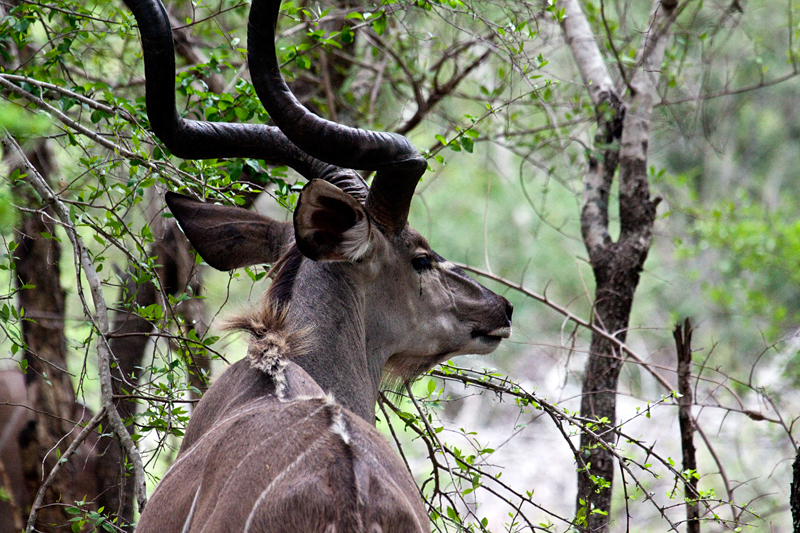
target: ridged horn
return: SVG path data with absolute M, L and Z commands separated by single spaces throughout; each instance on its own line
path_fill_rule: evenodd
M 283 133 L 296 145 L 315 158 L 340 167 L 377 171 L 365 205 L 372 218 L 386 231 L 398 233 L 405 227 L 412 196 L 419 179 L 427 167 L 427 162 L 403 135 L 365 130 L 346 126 L 326 120 L 310 112 L 294 96 L 283 79 L 277 60 L 275 33 L 281 0 L 253 0 L 248 27 L 248 58 L 253 84 L 265 108 Z
M 152 130 L 174 155 L 186 159 L 199 159 L 245 157 L 265 160 L 268 164 L 289 166 L 309 179 L 331 177 L 341 180 L 343 175 L 352 176 L 353 173 L 313 158 L 293 144 L 278 128 L 264 125 L 208 122 L 183 119 L 178 113 L 175 106 L 175 63 L 172 33 L 167 13 L 160 0 L 123 0 L 136 18 L 139 27 L 145 64 L 146 106 Z

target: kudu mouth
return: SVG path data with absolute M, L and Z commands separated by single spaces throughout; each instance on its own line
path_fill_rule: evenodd
M 489 342 L 495 342 L 499 343 L 501 340 L 509 338 L 512 332 L 512 327 L 509 325 L 507 326 L 497 328 L 490 331 L 482 330 L 473 330 L 470 336 L 474 339 L 480 339 Z
M 494 337 L 500 339 L 506 339 L 510 337 L 512 332 L 512 326 L 506 326 L 504 327 L 498 328 L 488 333 L 479 336 L 488 337 Z
M 503 306 L 503 321 L 506 323 L 502 326 L 491 329 L 485 328 L 475 328 L 471 333 L 472 338 L 482 338 L 488 341 L 495 341 L 499 343 L 502 339 L 506 339 L 510 337 L 512 333 L 512 323 L 513 305 L 505 298 L 501 296 L 496 296 L 501 302 Z

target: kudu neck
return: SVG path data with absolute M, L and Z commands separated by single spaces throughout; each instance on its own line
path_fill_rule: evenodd
M 375 424 L 375 406 L 384 361 L 380 354 L 369 354 L 364 315 L 366 311 L 363 291 L 359 290 L 359 284 L 352 281 L 350 270 L 335 263 L 314 263 L 305 260 L 298 273 L 287 310 L 287 327 L 294 329 L 303 330 L 304 350 L 292 359 L 307 372 L 323 390 L 333 395 L 338 402 L 371 424 Z

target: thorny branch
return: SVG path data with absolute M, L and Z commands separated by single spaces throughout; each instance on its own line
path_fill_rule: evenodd
M 595 323 L 584 320 L 550 299 L 546 294 L 542 295 L 529 290 L 522 285 L 465 264 L 456 263 L 460 268 L 497 282 L 507 287 L 544 304 L 556 311 L 567 319 L 603 338 L 608 342 L 616 346 L 620 353 L 631 359 L 652 375 L 667 392 L 676 391 L 677 387 L 669 383 L 656 369 L 653 365 L 647 362 L 646 358 L 633 351 L 629 346 L 614 335 Z M 695 416 L 690 412 L 692 426 L 700 436 L 717 467 L 727 494 L 733 517 L 737 516 L 735 510 L 736 506 L 734 494 L 727 476 L 725 466 L 708 437 L 703 430 Z M 781 419 L 776 420 L 746 409 L 738 409 L 723 407 L 728 410 L 738 412 L 755 421 L 766 421 L 785 426 Z
M 641 441 L 622 432 L 621 426 L 610 429 L 599 426 L 594 421 L 575 416 L 524 390 L 516 384 L 504 379 L 498 381 L 495 377 L 466 369 L 449 366 L 446 370 L 433 370 L 430 375 L 443 379 L 477 387 L 501 395 L 509 395 L 524 401 L 523 405 L 530 405 L 545 412 L 569 443 L 571 437 L 562 430 L 563 423 L 590 434 L 600 443 L 604 436 L 596 431 L 612 431 L 658 461 L 678 480 L 681 475 L 666 457 L 662 457 Z M 450 446 L 441 442 L 436 435 L 436 431 L 428 421 L 429 411 L 422 408 L 408 388 L 411 399 L 419 414 L 420 427 L 408 420 L 407 415 L 403 416 L 407 426 L 424 440 L 430 451 L 434 448 L 458 462 L 458 469 L 450 469 L 441 464 L 429 453 L 435 477 L 442 471 L 448 471 L 453 484 L 458 478 L 473 486 L 475 474 L 482 477 L 480 487 L 511 505 L 531 530 L 545 529 L 538 527 L 526 517 L 521 504 L 528 504 L 567 524 L 573 523 L 569 519 L 558 515 L 536 503 L 530 494 L 522 494 L 482 468 L 486 466 L 481 463 L 472 464 L 464 461 L 463 456 Z M 644 471 L 653 473 L 651 467 L 624 455 L 621 450 L 612 447 L 610 451 L 622 469 L 627 472 L 636 487 L 645 494 L 650 494 L 632 469 L 633 465 Z M 667 506 L 660 505 L 649 495 L 647 499 L 655 506 L 662 518 L 670 524 L 672 530 L 677 530 L 677 526 L 666 514 Z M 384 396 L 384 401 L 391 410 L 400 416 L 401 410 Z M 490 482 L 498 486 L 498 490 L 511 495 L 513 499 L 492 489 Z M 705 499 L 703 503 L 707 508 L 717 500 Z M 576 458 L 580 464 L 580 453 L 573 448 Z M 512 503 L 512 499 L 520 500 L 520 506 Z M 441 483 L 438 479 L 433 479 L 437 486 Z M 470 376 L 465 373 L 475 373 L 477 377 Z
M 471 386 L 494 393 L 501 396 L 507 395 L 522 401 L 522 406 L 530 405 L 548 415 L 569 445 L 576 458 L 579 468 L 585 465 L 578 450 L 572 446 L 570 435 L 563 430 L 563 423 L 587 433 L 598 442 L 605 440 L 608 433 L 613 433 L 621 440 L 641 449 L 646 454 L 660 463 L 676 480 L 683 479 L 683 475 L 673 465 L 671 460 L 655 451 L 652 445 L 648 445 L 638 438 L 623 431 L 623 427 L 631 421 L 623 421 L 612 427 L 599 425 L 597 421 L 573 414 L 524 389 L 518 384 L 504 377 L 496 377 L 485 371 L 481 372 L 448 364 L 443 370 L 432 370 L 429 375 L 443 380 L 461 383 L 466 387 Z M 635 483 L 645 494 L 649 494 L 631 470 L 629 464 L 633 464 L 645 471 L 655 475 L 651 468 L 644 464 L 622 454 L 622 450 L 613 447 L 609 450 L 624 470 L 631 476 Z M 729 501 L 710 498 L 702 498 L 702 503 L 709 510 L 712 503 L 729 505 L 738 508 L 729 495 Z M 658 505 L 654 500 L 652 502 L 663 516 L 666 508 Z M 664 396 L 660 403 L 665 403 L 674 396 Z M 694 498 L 698 500 L 699 492 L 695 492 Z M 713 454 L 712 446 L 707 442 L 709 449 Z M 737 521 L 735 512 L 732 520 Z M 644 415 L 639 412 L 636 417 Z M 551 514 L 551 511 L 542 509 Z

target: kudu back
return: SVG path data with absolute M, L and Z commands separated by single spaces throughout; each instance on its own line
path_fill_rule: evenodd
M 428 165 L 403 136 L 349 128 L 318 118 L 299 104 L 283 81 L 275 58 L 274 35 L 280 1 L 253 0 L 247 39 L 251 77 L 259 97 L 277 126 L 196 122 L 183 119 L 175 112 L 173 46 L 167 16 L 159 0 L 125 0 L 139 22 L 145 61 L 148 115 L 154 132 L 176 156 L 186 158 L 251 157 L 294 168 L 308 180 L 290 223 L 279 222 L 243 209 L 206 203 L 173 192 L 166 195 L 168 207 L 195 248 L 210 266 L 223 270 L 264 263 L 273 264 L 272 282 L 260 306 L 230 321 L 230 327 L 250 332 L 248 355 L 215 380 L 193 414 L 177 458 L 148 502 L 137 529 L 141 532 L 423 532 L 431 528 L 415 482 L 390 446 L 376 430 L 374 410 L 382 379 L 407 380 L 455 355 L 491 353 L 511 331 L 511 305 L 432 251 L 423 237 L 406 224 L 414 188 Z M 376 170 L 371 188 L 353 169 Z

